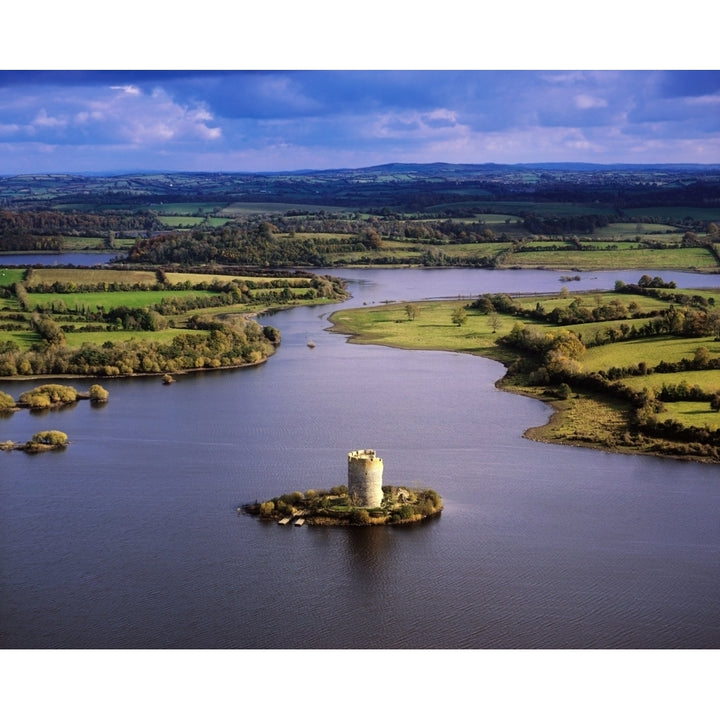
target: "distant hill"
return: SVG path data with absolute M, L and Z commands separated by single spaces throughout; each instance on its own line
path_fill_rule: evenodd
M 617 206 L 674 205 L 717 207 L 720 200 L 720 165 L 683 164 L 645 165 L 628 164 L 600 165 L 583 163 L 477 164 L 438 163 L 389 163 L 372 167 L 264 173 L 196 172 L 147 172 L 116 174 L 29 174 L 0 177 L 0 207 L 47 209 L 79 207 L 85 210 L 122 207 L 135 208 L 144 205 L 177 202 L 277 202 L 301 205 L 322 205 L 363 209 L 395 207 L 415 211 L 437 204 L 527 199 L 560 202 L 601 202 Z

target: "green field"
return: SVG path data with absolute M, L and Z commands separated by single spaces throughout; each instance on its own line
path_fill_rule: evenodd
M 223 274 L 207 274 L 187 272 L 167 272 L 166 276 L 169 283 L 174 284 L 191 283 L 193 286 L 201 283 L 212 283 L 216 281 L 220 283 L 224 283 L 235 282 L 239 283 L 246 282 L 252 282 L 258 285 L 265 285 L 276 281 L 278 279 L 270 276 L 233 275 Z M 304 277 L 289 277 L 282 279 L 292 286 L 294 285 L 306 287 L 308 283 L 308 279 Z
M 676 385 L 683 382 L 687 383 L 691 388 L 696 385 L 708 392 L 713 392 L 720 389 L 720 370 L 694 370 L 690 371 L 671 373 L 655 373 L 647 375 L 624 378 L 622 382 L 629 387 L 640 390 L 645 386 L 659 392 L 664 385 Z M 710 343 L 705 345 L 710 348 Z
M 682 270 L 693 269 L 709 271 L 718 269 L 718 262 L 709 251 L 703 248 L 655 249 L 640 248 L 640 249 L 590 251 L 558 251 L 514 253 L 508 257 L 507 264 L 515 267 L 560 269 L 576 269 L 582 271 L 643 268 L 649 270 Z
M 487 316 L 477 311 L 468 311 L 466 324 L 461 327 L 454 325 L 451 320 L 452 311 L 467 304 L 467 300 L 447 301 L 410 302 L 419 309 L 415 320 L 409 321 L 405 303 L 353 310 L 338 310 L 330 318 L 333 324 L 333 331 L 353 335 L 353 342 L 364 344 L 374 344 L 415 349 L 444 350 L 456 352 L 467 352 L 499 359 L 507 357 L 507 353 L 495 344 L 498 335 L 509 331 L 516 319 L 509 316 L 500 316 L 501 325 L 494 334 Z M 548 327 L 552 326 L 538 323 L 538 327 Z
M 665 403 L 665 410 L 658 414 L 658 420 L 663 421 L 667 419 L 675 420 L 680 422 L 684 425 L 698 427 L 702 428 L 707 427 L 712 430 L 716 430 L 720 428 L 720 414 L 716 411 L 709 409 L 707 402 L 675 402 L 671 403 Z
M 95 345 L 101 345 L 106 342 L 119 343 L 142 339 L 147 339 L 150 335 L 154 342 L 163 343 L 171 342 L 177 335 L 193 334 L 197 335 L 201 332 L 182 328 L 170 328 L 163 330 L 158 330 L 151 333 L 135 331 L 81 332 L 66 333 L 67 347 L 81 348 L 86 342 Z
M 5 268 L 0 267 L 0 287 L 9 287 L 23 280 L 25 275 L 25 269 Z
M 264 309 L 336 302 L 346 296 L 340 281 L 310 276 L 242 276 L 189 273 L 168 273 L 170 282 L 182 283 L 181 289 L 158 288 L 156 272 L 94 269 L 34 268 L 30 270 L 8 270 L 0 308 L 0 377 L 67 374 L 94 375 L 127 375 L 139 372 L 176 372 L 202 368 L 232 367 L 261 362 L 272 354 L 280 336 L 274 328 L 259 326 L 252 318 Z M 29 274 L 32 282 L 55 288 L 55 292 L 29 292 L 23 277 Z M 99 284 L 114 288 L 103 292 L 93 289 Z M 235 279 L 238 283 L 226 292 L 225 284 Z
M 582 307 L 591 309 L 602 304 L 608 304 L 612 302 L 618 302 L 627 307 L 633 302 L 638 306 L 637 311 L 643 313 L 657 311 L 667 307 L 668 302 L 648 296 L 641 296 L 624 293 L 616 293 L 611 291 L 574 293 L 571 289 L 572 283 L 560 287 L 558 294 L 517 296 L 514 297 L 515 302 L 522 307 L 530 309 L 535 308 L 538 303 L 548 312 L 556 308 L 564 309 L 575 303 Z M 717 296 L 716 292 L 711 290 L 705 291 L 693 290 L 693 294 L 707 293 L 706 297 Z
M 155 272 L 149 271 L 100 269 L 88 268 L 55 268 L 46 267 L 42 268 L 34 268 L 26 286 L 30 288 L 43 284 L 51 284 L 57 282 L 65 284 L 74 283 L 78 285 L 89 285 L 101 283 L 110 284 L 114 283 L 127 285 L 142 284 L 150 286 L 157 282 L 157 276 Z
M 510 248 L 510 243 L 491 243 L 455 243 L 439 247 L 431 246 L 425 246 L 423 250 L 435 249 L 441 252 L 446 256 L 452 258 L 493 258 L 500 252 Z M 414 247 L 418 247 L 416 243 Z
M 176 216 L 172 215 L 159 215 L 158 220 L 166 226 L 173 228 L 191 228 L 201 224 L 205 221 L 205 217 L 191 216 L 186 216 L 180 215 Z
M 119 307 L 141 308 L 160 303 L 163 299 L 174 298 L 207 297 L 218 294 L 208 290 L 148 290 L 146 291 L 107 292 L 70 293 L 29 293 L 28 298 L 30 308 L 58 306 L 62 303 L 69 311 L 76 307 L 94 309 L 99 307 L 108 310 Z
M 615 367 L 637 366 L 641 361 L 652 367 L 663 361 L 671 363 L 687 358 L 692 358 L 697 348 L 706 345 L 713 357 L 720 357 L 720 343 L 714 343 L 712 337 L 700 338 L 685 338 L 661 336 L 620 342 L 589 348 L 582 359 L 582 366 L 587 371 L 595 371 Z

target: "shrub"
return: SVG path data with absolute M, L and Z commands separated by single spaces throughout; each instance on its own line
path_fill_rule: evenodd
M 40 431 L 33 436 L 31 442 L 43 445 L 60 446 L 66 445 L 68 441 L 68 436 L 63 432 L 55 430 Z
M 350 523 L 357 525 L 366 525 L 370 524 L 370 516 L 369 511 L 363 508 L 354 508 L 350 513 Z
M 10 395 L 0 391 L 0 411 L 7 410 L 17 407 L 15 401 Z
M 98 384 L 95 384 L 91 386 L 89 393 L 91 401 L 99 403 L 107 402 L 109 396 L 109 392 L 104 388 Z
M 49 396 L 40 394 L 36 395 L 28 395 L 26 398 L 24 393 L 20 398 L 21 402 L 26 404 L 31 409 L 42 409 L 49 408 L 52 404 Z
M 561 383 L 558 388 L 556 392 L 558 399 L 567 399 L 571 396 L 572 392 L 570 386 L 566 383 Z
M 410 505 L 403 505 L 397 510 L 397 514 L 401 520 L 408 520 L 412 518 L 415 513 L 414 508 Z
M 21 394 L 20 399 L 20 403 L 27 404 L 32 408 L 38 408 L 47 407 L 51 404 L 60 403 L 68 404 L 77 401 L 77 392 L 74 387 L 55 384 L 46 384 Z
M 262 517 L 268 517 L 272 516 L 272 515 L 275 510 L 275 503 L 272 501 L 268 501 L 260 504 L 260 508 L 259 512 Z

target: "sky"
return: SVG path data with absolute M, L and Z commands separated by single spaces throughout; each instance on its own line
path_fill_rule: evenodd
M 0 175 L 54 172 L 209 171 L 259 172 L 364 167 L 392 162 L 503 163 L 568 162 L 615 163 L 720 163 L 720 71 L 714 44 L 699 32 L 708 13 L 705 0 L 685 0 L 681 8 L 645 10 L 621 0 L 607 0 L 578 14 L 575 0 L 518 1 L 473 9 L 463 0 L 412 7 L 389 0 L 365 0 L 361 9 L 328 0 L 277 0 L 231 7 L 223 0 L 205 0 L 199 5 L 177 0 L 171 13 L 144 0 L 125 0 L 122 13 L 103 9 L 90 0 L 12 4 L 3 10 L 4 37 L 0 47 Z
M 270 171 L 363 167 L 391 162 L 508 163 L 561 162 L 623 163 L 720 163 L 720 71 L 453 71 L 378 70 L 166 71 L 41 71 L 0 71 L 0 174 L 45 172 L 192 171 Z

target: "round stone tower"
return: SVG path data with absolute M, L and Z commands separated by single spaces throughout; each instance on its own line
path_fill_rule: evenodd
M 372 449 L 351 451 L 348 455 L 348 490 L 350 497 L 354 499 L 358 506 L 371 508 L 380 506 L 383 499 L 382 482 L 383 462 Z

